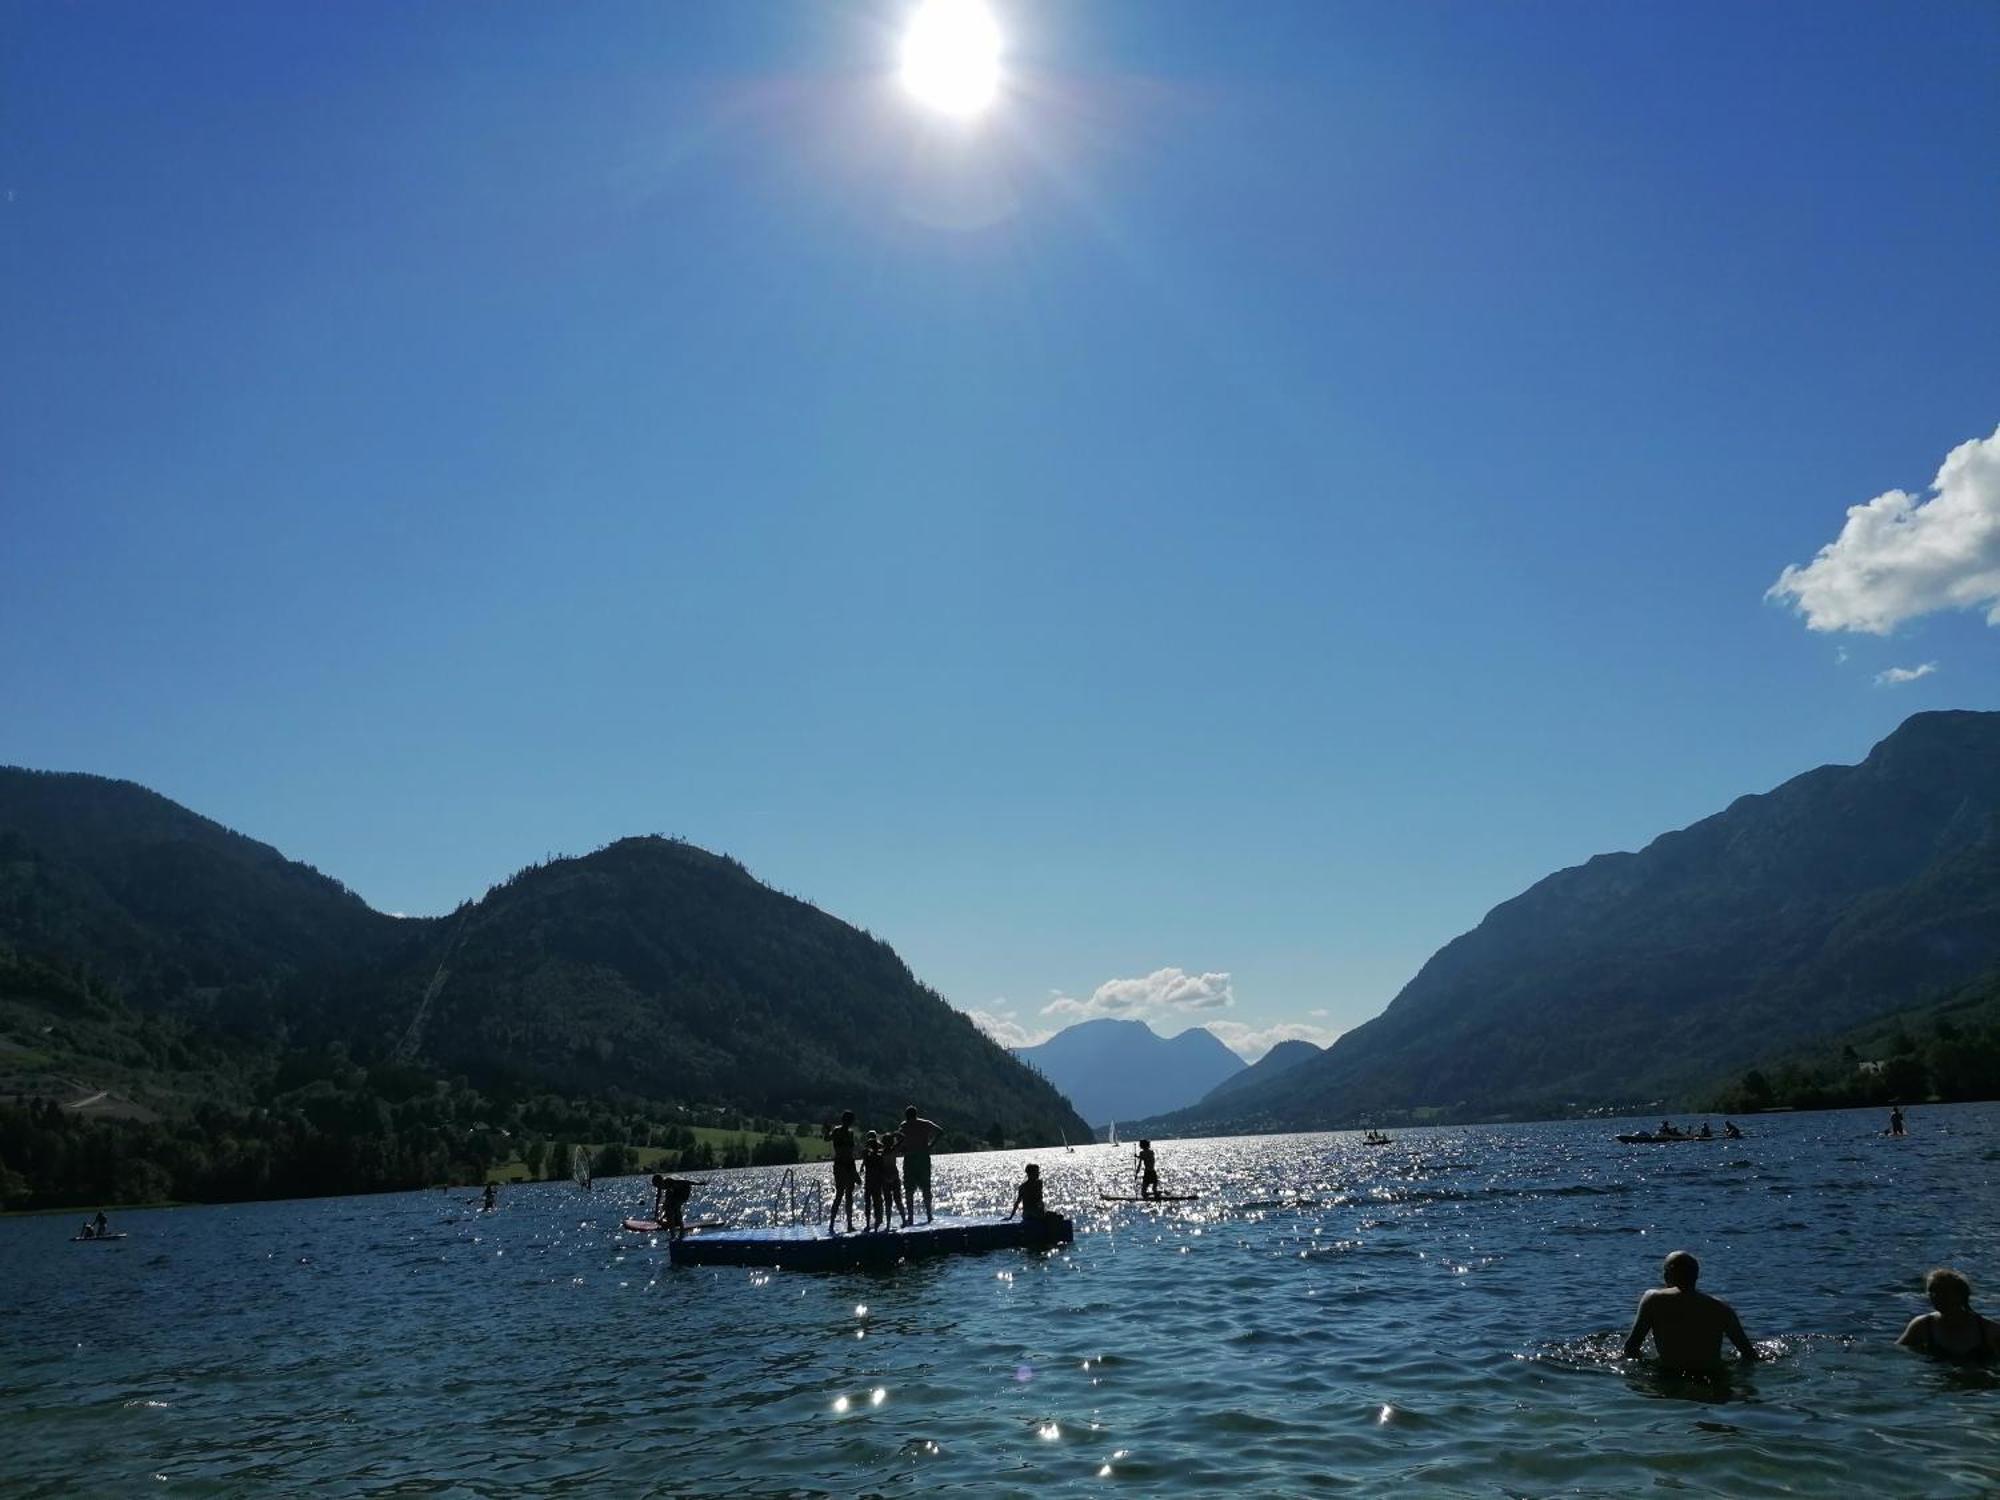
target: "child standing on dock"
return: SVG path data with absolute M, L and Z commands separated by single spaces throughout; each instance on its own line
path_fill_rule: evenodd
M 899 1134 L 892 1132 L 885 1135 L 882 1148 L 883 1170 L 888 1211 L 900 1219 L 902 1226 L 910 1227 L 911 1216 L 905 1197 L 905 1191 L 897 1160 L 902 1152 L 902 1141 Z M 884 1227 L 888 1227 L 888 1220 L 885 1215 Z
M 853 1201 L 854 1191 L 859 1181 L 855 1156 L 854 1111 L 848 1109 L 842 1113 L 840 1124 L 836 1127 L 831 1122 L 823 1123 L 822 1138 L 831 1143 L 834 1190 L 832 1206 L 829 1216 L 829 1233 L 837 1232 L 836 1223 L 843 1205 L 845 1205 L 848 1231 L 854 1230 Z
M 868 1131 L 861 1160 L 861 1171 L 865 1201 L 865 1221 L 867 1230 L 872 1231 L 884 1226 L 886 1222 L 884 1203 L 886 1184 L 882 1143 L 875 1131 Z

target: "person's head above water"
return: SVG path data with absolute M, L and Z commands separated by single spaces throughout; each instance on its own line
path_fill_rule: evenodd
M 1663 1278 L 1667 1284 L 1683 1290 L 1692 1290 L 1696 1285 L 1699 1274 L 1699 1263 L 1693 1255 L 1684 1251 L 1674 1251 L 1667 1256 L 1663 1264 Z
M 1970 1295 L 1969 1281 L 1961 1274 L 1948 1268 L 1937 1268 L 1929 1272 L 1925 1280 L 1925 1292 L 1933 1306 L 1940 1312 L 1960 1311 L 1969 1307 Z

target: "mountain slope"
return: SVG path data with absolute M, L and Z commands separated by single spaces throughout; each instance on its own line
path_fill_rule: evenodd
M 1218 1083 L 1199 1102 L 1198 1107 L 1214 1107 L 1217 1103 L 1267 1083 L 1271 1080 L 1322 1055 L 1325 1050 L 1300 1038 L 1278 1042 L 1260 1060 Z
M 886 944 L 755 880 L 736 862 L 663 838 L 626 839 L 590 856 L 527 869 L 446 919 L 404 920 L 377 913 L 339 883 L 132 783 L 80 775 L 0 769 L 0 1078 L 38 1079 L 41 1028 L 64 1027 L 63 1065 L 81 1086 L 104 1078 L 143 1093 L 145 1080 L 185 1098 L 170 1069 L 197 1069 L 245 1099 L 274 1079 L 313 1075 L 306 1051 L 375 1069 L 390 1061 L 441 961 L 448 974 L 416 1037 L 415 1068 L 517 1099 L 532 1094 L 619 1099 L 658 1115 L 689 1104 L 809 1121 L 848 1106 L 885 1125 L 911 1101 L 960 1135 L 1052 1143 L 1087 1128 L 1065 1101 L 914 977 Z
M 1855 766 L 1823 766 L 1632 853 L 1603 855 L 1537 883 L 1435 954 L 1380 1016 L 1339 1039 L 1322 1058 L 1220 1102 L 1160 1123 L 1177 1129 L 1300 1128 L 1421 1110 L 1449 1117 L 1556 1111 L 1582 1104 L 1679 1098 L 1775 1050 L 1837 1031 L 1962 981 L 2000 960 L 2000 713 L 1949 712 L 1915 715 Z
M 0 937 L 27 951 L 60 955 L 79 962 L 141 1008 L 181 1010 L 253 1025 L 267 1017 L 275 994 L 307 974 L 333 974 L 391 956 L 411 936 L 412 925 L 374 911 L 340 883 L 133 783 L 80 774 L 33 771 L 0 767 Z
M 722 1101 L 785 1119 L 815 1119 L 846 1106 L 887 1125 L 912 1101 L 940 1122 L 984 1136 L 996 1122 L 1010 1138 L 1050 1141 L 1083 1125 L 1064 1100 L 914 977 L 889 946 L 805 903 L 763 886 L 735 862 L 677 841 L 630 837 L 593 854 L 525 870 L 462 914 L 462 929 L 446 936 L 449 975 L 423 1031 L 422 1055 L 483 1085 L 513 1083 L 590 1093 L 613 1089 L 652 1099 Z M 431 972 L 429 956 L 404 972 L 396 993 L 410 1008 Z
M 1016 1050 L 1015 1056 L 1032 1066 L 1068 1098 L 1094 1127 L 1178 1108 L 1200 1098 L 1223 1079 L 1246 1070 L 1242 1061 L 1208 1030 L 1197 1026 L 1170 1038 L 1161 1038 L 1142 1021 L 1106 1018 L 1077 1023 L 1036 1046 Z

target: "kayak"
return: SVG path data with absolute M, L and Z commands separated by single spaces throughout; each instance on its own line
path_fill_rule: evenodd
M 71 1236 L 71 1242 L 77 1243 L 113 1241 L 123 1240 L 129 1237 L 127 1232 L 113 1232 L 109 1233 L 88 1235 L 79 1234 Z
M 1742 1138 L 1723 1135 L 1701 1136 L 1697 1135 L 1661 1136 L 1646 1133 L 1622 1134 L 1616 1137 L 1617 1141 L 1622 1144 L 1667 1144 L 1722 1141 Z
M 1199 1198 L 1199 1194 L 1164 1194 L 1152 1196 L 1100 1194 L 1101 1201 L 1110 1202 L 1173 1202 L 1192 1201 Z

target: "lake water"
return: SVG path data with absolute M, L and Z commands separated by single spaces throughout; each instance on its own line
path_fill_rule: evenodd
M 1350 1134 L 1163 1143 L 1162 1177 L 1200 1202 L 1158 1207 L 1099 1204 L 1100 1190 L 1130 1191 L 1129 1154 L 1107 1147 L 939 1158 L 940 1208 L 999 1212 L 1029 1158 L 1079 1225 L 1073 1249 L 939 1259 L 873 1275 L 667 1267 L 664 1249 L 614 1227 L 651 1204 L 645 1180 L 507 1189 L 497 1214 L 471 1215 L 468 1191 L 131 1213 L 122 1243 L 69 1244 L 70 1217 L 0 1221 L 0 1486 L 8 1493 L 469 1495 L 609 1491 L 707 1494 L 1357 1492 L 1972 1495 L 2000 1490 L 2000 1378 L 1892 1348 L 1930 1265 L 1955 1264 L 1973 1279 L 1976 1305 L 2000 1313 L 2000 1106 L 1913 1110 L 1910 1138 L 1883 1140 L 1875 1112 L 1757 1117 L 1743 1143 L 1620 1148 L 1608 1122 L 1411 1131 L 1374 1150 Z M 1769 1361 L 1717 1388 L 1679 1383 L 1617 1357 L 1636 1300 L 1670 1248 L 1700 1256 L 1703 1288 L 1732 1301 Z M 715 1173 L 693 1207 L 741 1219 L 768 1211 L 778 1172 Z

